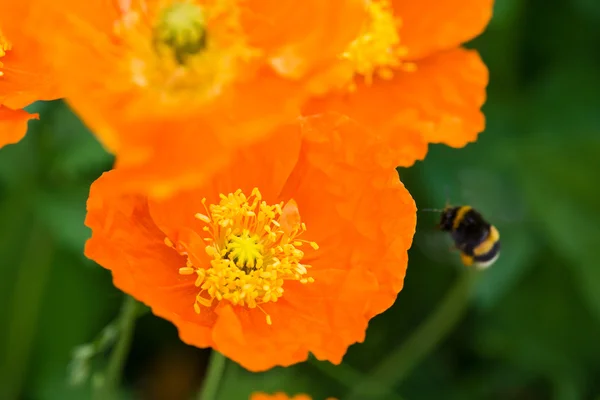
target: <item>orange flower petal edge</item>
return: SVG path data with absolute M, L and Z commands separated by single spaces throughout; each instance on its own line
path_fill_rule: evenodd
M 437 52 L 453 49 L 481 34 L 491 19 L 494 0 L 424 0 L 416 2 L 409 0 L 392 0 L 392 6 L 402 20 L 400 31 L 402 43 L 407 49 L 406 59 L 415 60 L 422 59 Z
M 360 34 L 341 56 L 354 68 L 354 77 L 349 80 L 346 86 L 310 100 L 303 108 L 304 115 L 333 111 L 343 113 L 370 128 L 371 135 L 381 135 L 390 144 L 382 156 L 400 166 L 409 166 L 426 156 L 428 143 L 444 143 L 454 147 L 461 147 L 475 140 L 486 124 L 480 109 L 484 101 L 488 77 L 487 69 L 476 52 L 459 48 L 460 44 L 481 33 L 490 19 L 493 1 L 451 0 L 446 2 L 397 0 L 371 0 L 367 6 L 369 16 Z
M 360 82 L 355 93 L 341 93 L 324 97 L 313 102 L 307 109 L 307 113 L 313 113 L 325 109 L 347 114 L 369 127 L 373 135 L 381 135 L 390 145 L 385 156 L 400 166 L 409 166 L 425 157 L 428 143 L 445 143 L 453 147 L 461 147 L 476 140 L 477 136 L 485 127 L 485 118 L 481 110 L 486 98 L 485 88 L 488 81 L 488 70 L 475 50 L 455 49 L 437 54 L 422 61 L 415 72 L 400 72 L 389 80 L 375 80 L 371 86 Z
M 272 394 L 268 394 L 263 392 L 255 392 L 250 396 L 249 400 L 312 400 L 311 396 L 304 394 L 298 394 L 293 396 L 289 396 L 283 392 L 277 392 Z M 338 399 L 332 398 L 328 398 L 324 400 L 336 400 Z
M 71 106 L 110 151 L 116 154 L 118 164 L 131 170 L 126 187 L 148 189 L 151 195 L 167 195 L 192 181 L 202 181 L 222 165 L 237 148 L 262 138 L 279 125 L 296 117 L 303 102 L 309 97 L 313 86 L 321 86 L 334 77 L 323 73 L 338 62 L 337 56 L 358 31 L 365 16 L 363 2 L 359 0 L 305 1 L 300 8 L 293 0 L 215 0 L 203 1 L 153 0 L 113 1 L 37 0 L 33 21 L 26 28 L 31 35 L 43 36 L 46 59 L 51 63 Z M 168 164 L 175 157 L 180 159 L 177 169 Z M 200 147 L 208 150 L 200 157 Z M 137 173 L 144 184 L 137 184 Z
M 26 135 L 29 120 L 39 118 L 37 114 L 30 114 L 23 110 L 13 110 L 0 105 L 0 147 L 4 146 L 4 145 L 16 143 L 22 139 Z
M 402 287 L 407 263 L 407 250 L 411 245 L 416 223 L 416 207 L 410 195 L 401 183 L 395 170 L 382 166 L 374 150 L 383 142 L 366 139 L 362 127 L 343 116 L 329 114 L 301 119 L 278 130 L 275 134 L 240 151 L 222 170 L 205 183 L 166 199 L 149 198 L 141 195 L 115 193 L 112 184 L 120 172 L 118 168 L 103 175 L 91 188 L 86 223 L 93 231 L 86 247 L 86 255 L 111 271 L 115 285 L 151 307 L 155 314 L 175 323 L 183 342 L 200 347 L 211 347 L 254 372 L 305 361 L 310 351 L 319 359 L 340 363 L 349 345 L 363 341 L 369 319 L 391 306 Z
M 23 137 L 27 130 L 27 121 L 32 118 L 37 118 L 37 114 L 32 115 L 20 109 L 38 100 L 47 100 L 56 99 L 60 96 L 48 71 L 47 64 L 41 59 L 38 42 L 23 34 L 21 27 L 22 23 L 28 18 L 29 2 L 3 2 L 0 6 L 0 147 L 6 144 L 15 143 Z

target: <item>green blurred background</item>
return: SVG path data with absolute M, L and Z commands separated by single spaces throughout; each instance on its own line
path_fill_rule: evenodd
M 485 109 L 489 124 L 477 142 L 459 150 L 432 145 L 427 160 L 399 173 L 421 208 L 467 203 L 477 207 L 501 231 L 503 251 L 497 264 L 475 277 L 460 266 L 457 253 L 449 251 L 449 239 L 434 230 L 438 215 L 421 212 L 404 289 L 391 309 L 371 321 L 366 342 L 351 347 L 341 367 L 314 361 L 253 375 L 230 362 L 226 367 L 220 399 L 245 399 L 252 390 L 306 392 L 320 400 L 328 396 L 351 399 L 513 399 L 600 400 L 600 266 L 597 262 L 600 238 L 600 0 L 497 0 L 494 17 L 485 34 L 469 45 L 479 49 L 492 74 Z M 106 350 L 85 363 L 71 364 L 75 347 L 92 341 L 117 315 L 124 296 L 112 287 L 110 274 L 81 255 L 89 231 L 83 225 L 86 195 L 91 182 L 112 165 L 112 159 L 60 101 L 32 106 L 43 115 L 21 143 L 0 149 L 0 399 L 63 400 L 87 398 L 110 353 Z M 132 350 L 126 362 L 122 398 L 187 400 L 201 383 L 210 351 L 187 347 L 178 340 L 174 326 L 147 313 L 138 320 Z

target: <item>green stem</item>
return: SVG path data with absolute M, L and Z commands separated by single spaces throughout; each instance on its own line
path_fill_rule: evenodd
M 0 376 L 2 380 L 0 387 L 1 398 L 10 400 L 18 398 L 24 382 L 36 332 L 36 325 L 42 302 L 43 294 L 50 274 L 53 257 L 53 245 L 46 231 L 35 222 L 30 237 L 29 242 L 23 250 L 23 256 L 21 264 L 15 267 L 17 271 L 17 275 L 13 290 L 10 319 L 6 327 L 8 331 L 7 335 L 5 359 L 3 364 L 0 368 Z
M 214 350 L 213 350 L 210 358 L 206 375 L 203 386 L 198 395 L 198 400 L 216 400 L 219 388 L 220 381 L 223 375 L 227 359 L 220 353 Z
M 119 386 L 125 363 L 132 342 L 135 323 L 138 315 L 138 303 L 133 297 L 126 295 L 117 321 L 119 336 L 115 346 L 111 353 L 107 367 L 101 383 L 95 390 L 95 394 L 98 399 L 105 399 L 116 398 L 116 392 Z
M 385 358 L 362 380 L 355 384 L 346 400 L 359 400 L 375 394 L 383 396 L 388 391 L 399 383 L 436 347 L 439 342 L 449 334 L 455 325 L 459 322 L 467 307 L 469 299 L 471 286 L 479 271 L 475 270 L 466 270 L 445 296 L 435 311 L 412 334 L 407 340 L 394 350 Z

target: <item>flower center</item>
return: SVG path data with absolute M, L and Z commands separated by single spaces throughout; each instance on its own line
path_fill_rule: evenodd
M 6 55 L 6 52 L 12 49 L 12 44 L 3 36 L 1 32 L 0 33 L 0 58 L 1 58 Z M 4 66 L 4 65 L 0 60 L 0 68 Z M 0 77 L 4 75 L 4 74 L 1 70 L 0 73 Z
M 394 16 L 389 0 L 371 0 L 367 2 L 368 19 L 362 30 L 361 34 L 351 43 L 341 57 L 348 60 L 354 65 L 355 73 L 363 76 L 367 84 L 371 84 L 374 76 L 386 79 L 392 79 L 394 69 L 399 69 L 411 71 L 415 69 L 415 64 L 400 60 L 408 53 L 406 47 L 402 46 L 398 30 L 401 24 L 401 20 Z
M 309 244 L 314 250 L 318 250 L 318 244 L 297 238 L 306 231 L 306 226 L 301 221 L 298 209 L 294 200 L 269 206 L 263 199 L 260 192 L 256 187 L 248 198 L 239 190 L 226 196 L 221 194 L 219 204 L 213 204 L 206 207 L 206 199 L 202 199 L 206 209 L 206 214 L 197 213 L 196 218 L 205 224 L 202 231 L 206 234 L 203 240 L 207 243 L 205 250 L 210 258 L 210 265 L 195 265 L 189 258 L 185 267 L 179 269 L 179 273 L 183 275 L 198 274 L 195 283 L 199 290 L 194 303 L 195 313 L 200 313 L 202 307 L 211 307 L 215 299 L 219 301 L 227 300 L 233 304 L 262 310 L 261 304 L 277 301 L 284 293 L 284 282 L 291 280 L 305 284 L 315 282 L 308 274 L 309 265 L 301 263 L 304 253 L 300 248 L 305 244 Z M 165 243 L 174 248 L 179 248 L 166 238 Z M 270 316 L 265 313 L 268 325 L 272 323 Z M 184 250 L 179 253 L 189 255 Z
M 262 252 L 264 247 L 260 242 L 260 238 L 255 234 L 251 236 L 248 230 L 244 230 L 242 234 L 238 236 L 231 236 L 227 244 L 226 248 L 229 254 L 228 259 L 232 259 L 235 263 L 237 267 L 241 268 L 247 271 L 256 268 L 258 264 L 263 262 L 263 256 Z
M 180 64 L 184 64 L 185 58 L 190 55 L 196 54 L 205 48 L 206 44 L 206 37 L 204 13 L 202 8 L 198 5 L 187 1 L 173 3 L 164 10 L 159 17 L 157 23 L 154 28 L 154 38 L 158 52 L 163 46 L 172 51 L 174 57 Z
M 214 0 L 206 4 L 191 0 L 167 0 L 159 3 L 163 6 L 156 9 L 132 9 L 125 12 L 115 26 L 115 33 L 122 41 L 123 47 L 127 49 L 128 54 L 124 64 L 132 82 L 137 86 L 157 93 L 162 105 L 172 105 L 178 109 L 184 104 L 203 105 L 222 93 L 225 88 L 250 70 L 247 66 L 248 62 L 255 60 L 259 55 L 258 51 L 250 47 L 246 42 L 246 35 L 239 21 L 240 11 L 236 0 Z

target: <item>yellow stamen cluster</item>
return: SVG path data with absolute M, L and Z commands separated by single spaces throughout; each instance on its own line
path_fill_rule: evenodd
M 211 259 L 209 266 L 196 266 L 188 259 L 186 267 L 180 268 L 179 273 L 183 275 L 197 274 L 195 285 L 200 288 L 194 304 L 195 312 L 200 313 L 202 307 L 211 307 L 215 299 L 219 301 L 226 300 L 236 305 L 262 309 L 259 304 L 277 301 L 284 293 L 283 285 L 286 280 L 293 280 L 305 284 L 314 282 L 314 278 L 307 276 L 310 266 L 300 263 L 305 253 L 299 248 L 306 243 L 316 250 L 318 244 L 298 239 L 300 235 L 306 231 L 306 227 L 300 220 L 297 208 L 294 201 L 272 205 L 268 205 L 263 199 L 260 192 L 256 187 L 248 198 L 239 190 L 226 196 L 221 193 L 219 204 L 213 204 L 206 207 L 206 199 L 202 199 L 206 209 L 206 214 L 197 213 L 196 218 L 206 224 L 202 230 L 208 235 L 204 239 L 207 243 L 205 250 Z M 167 238 L 165 242 L 173 248 L 172 243 Z M 267 323 L 271 324 L 270 316 L 266 315 Z
M 352 61 L 356 73 L 363 76 L 367 84 L 371 84 L 374 76 L 386 79 L 392 79 L 394 69 L 400 69 L 410 71 L 415 70 L 415 65 L 401 60 L 407 53 L 407 49 L 401 45 L 399 30 L 401 23 L 400 19 L 394 16 L 389 0 L 370 0 L 366 3 L 369 17 L 361 33 L 348 47 L 346 51 L 342 54 L 342 58 Z
M 115 25 L 115 34 L 121 38 L 130 52 L 125 62 L 125 67 L 131 75 L 131 81 L 139 87 L 156 90 L 163 105 L 171 104 L 179 109 L 184 104 L 208 102 L 223 92 L 224 88 L 239 78 L 246 70 L 246 63 L 254 59 L 259 55 L 257 50 L 247 45 L 246 36 L 240 23 L 240 10 L 236 0 L 217 0 L 206 2 L 195 0 L 164 0 L 155 4 L 160 8 L 154 10 L 138 9 L 128 10 Z
M 0 33 L 0 58 L 6 55 L 6 52 L 12 49 L 12 44 L 3 36 L 1 32 Z M 4 66 L 4 65 L 1 61 L 0 64 L 0 68 Z M 4 75 L 4 74 L 1 70 L 0 73 L 0 77 Z

